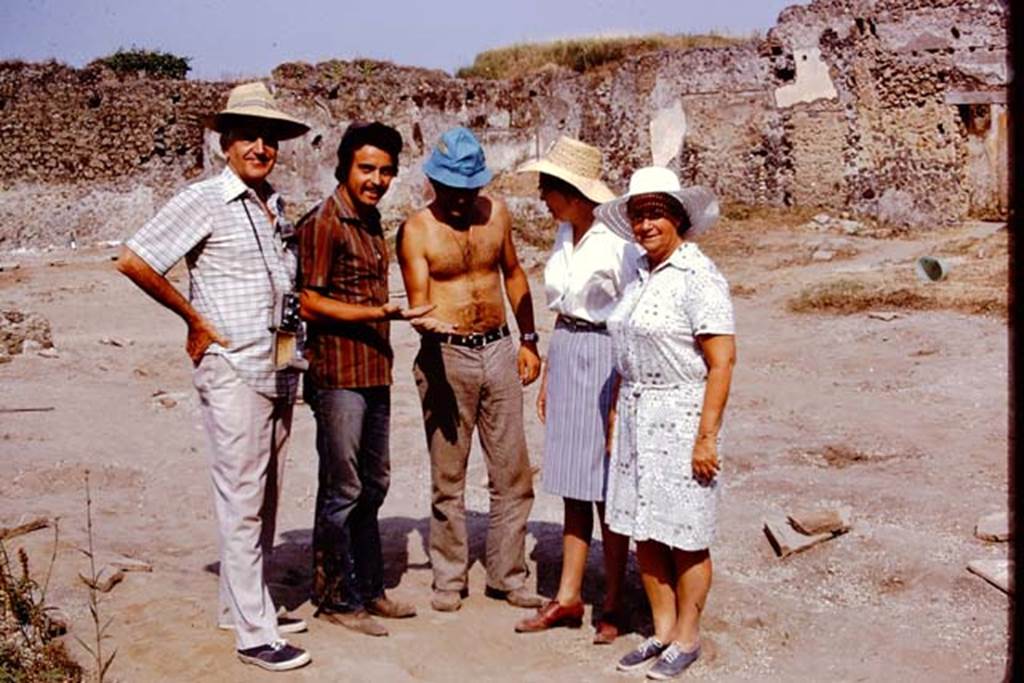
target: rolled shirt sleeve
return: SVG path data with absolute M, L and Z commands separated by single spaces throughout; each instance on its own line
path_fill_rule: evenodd
M 189 188 L 174 197 L 151 219 L 130 238 L 124 245 L 137 255 L 159 274 L 165 275 L 174 265 L 212 233 L 212 224 L 208 213 L 201 211 L 202 203 L 198 200 L 198 194 L 193 188 Z

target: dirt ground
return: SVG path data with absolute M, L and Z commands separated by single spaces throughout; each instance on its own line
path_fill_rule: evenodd
M 970 559 L 1006 557 L 1009 548 L 973 537 L 978 516 L 1007 508 L 1007 328 L 1004 316 L 957 312 L 957 289 L 980 262 L 994 272 L 1006 265 L 1005 230 L 985 224 L 888 239 L 825 233 L 785 220 L 728 220 L 704 248 L 718 262 L 736 291 L 739 359 L 726 420 L 725 495 L 714 558 L 716 575 L 703 623 L 704 656 L 685 676 L 693 679 L 807 681 L 993 681 L 1001 679 L 1006 657 L 1008 596 L 965 570 Z M 132 573 L 102 600 L 101 613 L 113 617 L 108 645 L 118 653 L 109 675 L 118 681 L 257 681 L 276 677 L 237 662 L 231 635 L 214 628 L 217 551 L 205 453 L 183 340 L 184 326 L 114 271 L 110 249 L 3 256 L 22 263 L 18 270 L 0 272 L 0 306 L 44 314 L 52 323 L 58 358 L 26 353 L 0 366 L 0 409 L 53 406 L 50 412 L 0 412 L 0 527 L 41 515 L 60 517 L 60 540 L 48 600 L 68 614 L 74 634 L 91 637 L 86 591 L 75 575 L 86 568 L 84 471 L 91 470 L 96 552 L 122 553 L 152 562 L 153 573 Z M 631 558 L 629 595 L 635 632 L 606 647 L 591 646 L 590 607 L 584 628 L 518 636 L 511 626 L 526 613 L 483 596 L 483 536 L 487 510 L 486 477 L 479 453 L 472 456 L 467 494 L 472 542 L 471 596 L 457 614 L 429 610 L 430 569 L 424 545 L 429 511 L 428 462 L 411 368 L 416 335 L 397 323 L 392 330 L 396 354 L 392 440 L 393 484 L 382 512 L 388 590 L 420 608 L 416 619 L 388 623 L 392 636 L 374 640 L 311 618 L 309 549 L 316 480 L 313 420 L 307 406 L 297 406 L 271 581 L 276 599 L 310 621 L 310 631 L 291 638 L 313 654 L 313 665 L 278 678 L 306 681 L 475 681 L 624 680 L 643 676 L 615 673 L 614 661 L 650 631 L 647 609 Z M 789 312 L 789 301 L 811 286 L 838 277 L 867 280 L 880 274 L 938 304 L 893 309 L 884 297 L 845 314 Z M 764 516 L 812 506 L 850 505 L 854 514 L 850 533 L 783 560 L 776 558 L 761 528 Z M 528 557 L 538 592 L 553 596 L 559 572 L 561 500 L 543 493 L 541 481 L 529 524 Z M 912 259 L 945 247 L 954 252 L 952 272 L 945 282 L 922 284 L 913 279 Z M 28 550 L 35 572 L 44 573 L 54 535 L 39 530 L 7 544 Z M 542 459 L 542 428 L 532 411 L 536 388 L 527 389 L 527 430 L 531 460 Z M 594 540 L 584 599 L 601 603 L 600 541 Z M 543 352 L 553 317 L 538 305 Z M 830 238 L 832 257 L 814 256 L 815 245 Z M 84 652 L 69 638 L 68 647 L 85 664 Z M 401 280 L 393 273 L 393 297 L 400 297 Z M 538 294 L 539 271 L 530 274 Z

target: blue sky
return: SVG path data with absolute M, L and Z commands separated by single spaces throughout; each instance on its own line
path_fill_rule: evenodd
M 38 61 L 53 58 L 77 67 L 124 46 L 157 49 L 192 58 L 192 78 L 214 79 L 264 75 L 281 62 L 366 57 L 450 71 L 469 64 L 479 51 L 520 42 L 536 42 L 589 35 L 718 31 L 742 36 L 773 26 L 780 10 L 791 4 L 807 4 L 808 0 L 533 0 L 438 0 L 432 3 L 409 0 L 371 0 L 358 3 L 337 0 L 0 0 L 0 58 Z

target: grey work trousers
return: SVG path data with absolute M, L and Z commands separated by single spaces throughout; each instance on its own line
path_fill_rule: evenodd
M 522 587 L 528 574 L 525 559 L 526 523 L 535 498 L 523 427 L 523 391 L 517 369 L 515 344 L 508 337 L 475 349 L 424 339 L 414 364 L 414 377 L 419 391 L 431 464 L 432 498 L 429 545 L 435 590 L 460 591 L 466 587 L 469 558 L 464 496 L 467 466 L 474 428 L 478 427 L 489 479 L 490 510 L 486 544 L 487 586 L 507 592 Z

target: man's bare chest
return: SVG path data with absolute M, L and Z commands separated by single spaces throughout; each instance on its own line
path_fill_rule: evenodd
M 433 235 L 427 251 L 427 257 L 431 277 L 435 279 L 449 279 L 481 271 L 492 271 L 496 269 L 500 257 L 502 244 L 502 232 L 499 227 L 490 224 L 482 226 L 477 225 L 460 231 L 447 226 L 438 226 Z

